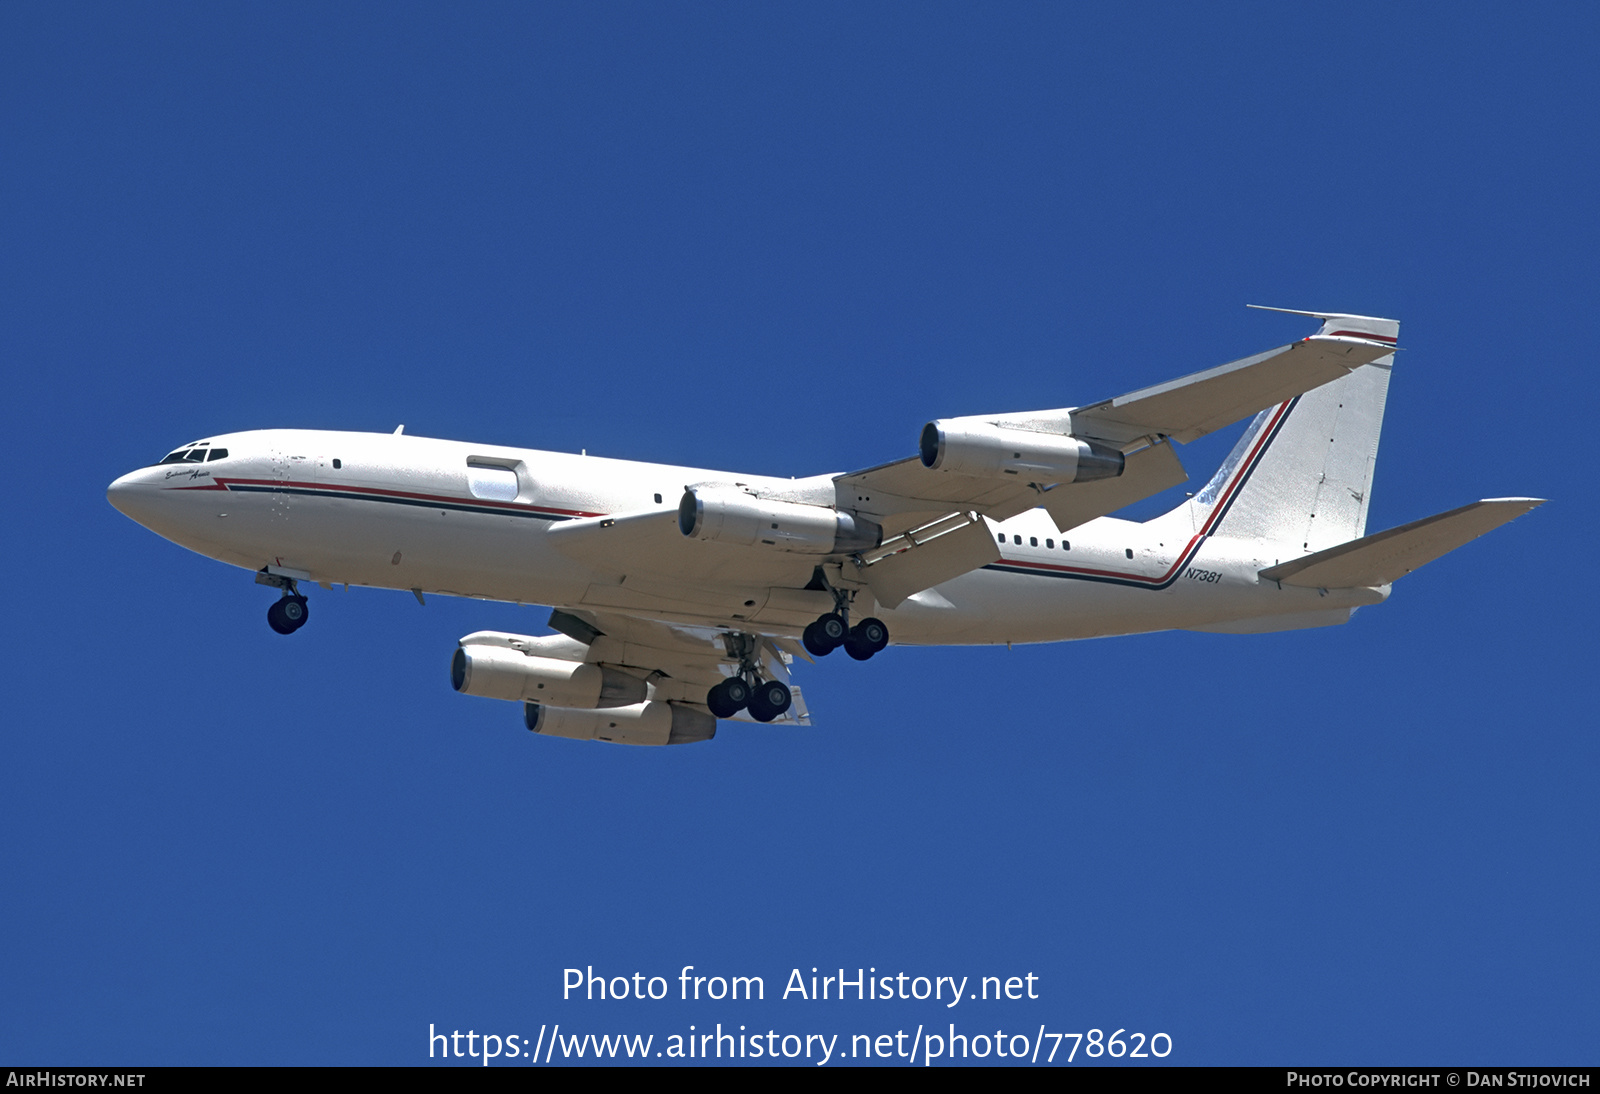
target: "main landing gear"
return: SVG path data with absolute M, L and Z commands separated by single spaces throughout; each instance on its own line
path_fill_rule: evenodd
M 825 656 L 841 646 L 852 659 L 865 661 L 887 646 L 889 639 L 887 626 L 879 619 L 872 617 L 863 620 L 854 627 L 848 625 L 848 606 L 842 603 L 837 611 L 823 616 L 806 627 L 802 636 L 803 645 L 815 656 Z
M 723 719 L 730 718 L 746 709 L 757 722 L 770 722 L 790 709 L 792 699 L 791 692 L 787 685 L 777 680 L 760 681 L 753 686 L 739 675 L 727 679 L 709 690 L 706 703 L 715 717 Z
M 294 579 L 275 574 L 270 574 L 264 570 L 257 573 L 257 583 L 274 586 L 282 591 L 282 597 L 268 609 L 267 616 L 268 624 L 275 633 L 286 635 L 293 633 L 305 624 L 308 618 L 308 606 L 306 597 L 300 594 Z
M 730 634 L 725 637 L 730 653 L 740 659 L 740 667 L 736 673 L 710 689 L 707 696 L 707 705 L 714 716 L 720 719 L 732 718 L 742 710 L 747 710 L 755 721 L 767 723 L 784 714 L 791 707 L 792 697 L 789 687 L 780 680 L 761 680 L 754 659 L 756 641 L 747 634 Z

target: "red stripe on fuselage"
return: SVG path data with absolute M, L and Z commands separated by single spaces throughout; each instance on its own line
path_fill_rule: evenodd
M 1288 400 L 1280 405 L 1245 459 L 1241 461 L 1233 480 L 1214 505 L 1203 528 L 1192 536 L 1171 567 L 1158 577 L 1115 571 L 1096 570 L 1001 557 L 1000 563 L 1010 566 L 1111 578 L 1160 585 L 1171 579 L 1185 566 L 1199 544 L 1209 536 L 1222 514 L 1286 414 L 1293 400 Z
M 216 478 L 212 485 L 168 488 L 182 490 L 227 490 L 230 484 L 290 489 L 304 489 L 342 493 L 355 498 L 391 498 L 458 505 L 465 504 L 508 512 L 542 512 L 574 517 L 592 517 L 606 514 L 475 498 L 438 495 L 329 483 L 302 482 L 297 480 Z
M 1381 342 L 1391 345 L 1397 344 L 1397 338 L 1368 332 L 1354 331 L 1337 331 L 1331 333 L 1330 337 L 1338 337 L 1345 336 Z

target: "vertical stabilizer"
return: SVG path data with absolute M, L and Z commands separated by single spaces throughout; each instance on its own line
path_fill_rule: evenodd
M 1393 359 L 1391 353 L 1339 379 L 1258 414 L 1217 474 L 1187 506 L 1195 529 L 1213 535 L 1275 543 L 1297 554 L 1322 550 L 1361 537 L 1365 531 L 1373 474 Z M 1393 343 L 1399 326 L 1395 321 L 1345 315 L 1318 314 L 1325 334 L 1345 333 Z

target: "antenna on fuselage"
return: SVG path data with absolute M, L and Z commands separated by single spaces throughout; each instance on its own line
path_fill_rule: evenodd
M 405 427 L 403 423 L 395 428 L 393 435 L 402 435 Z

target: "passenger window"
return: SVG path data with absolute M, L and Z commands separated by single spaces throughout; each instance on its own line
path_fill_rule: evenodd
M 1070 551 L 1070 545 L 1069 541 L 1063 540 L 1062 547 L 1063 551 Z
M 1034 547 L 1038 547 L 1038 541 L 1037 537 L 1030 537 L 1030 546 Z
M 1006 538 L 1005 534 L 999 534 L 997 538 L 1000 545 L 1004 545 L 1006 542 Z
M 338 469 L 342 469 L 342 460 L 338 458 L 334 458 L 332 461 L 332 467 L 337 470 Z
M 1021 539 L 1020 535 L 1013 535 L 1013 541 L 1015 545 L 1021 545 Z
M 226 448 L 217 448 L 210 451 L 208 458 L 208 463 L 227 458 L 229 453 Z
M 468 485 L 472 496 L 482 499 L 508 501 L 515 500 L 519 490 L 516 472 L 512 469 L 498 466 L 468 463 Z
M 654 499 L 655 503 L 660 504 L 662 501 L 662 495 L 659 493 L 654 494 Z

